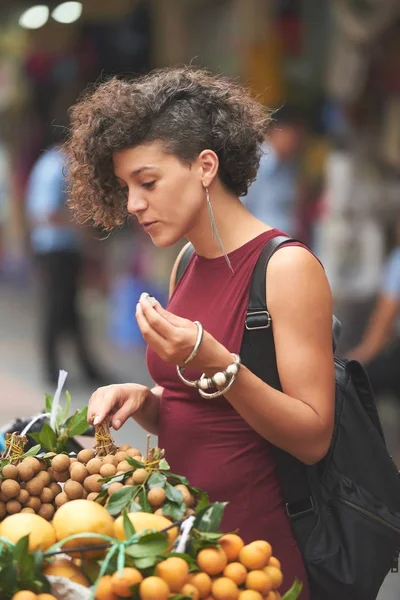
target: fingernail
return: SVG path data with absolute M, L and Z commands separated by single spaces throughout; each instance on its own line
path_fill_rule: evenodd
M 140 297 L 140 300 L 144 299 L 144 300 L 148 299 L 149 295 L 147 292 L 143 292 Z
M 114 429 L 119 429 L 121 426 L 121 421 L 118 419 L 117 419 L 114 424 Z
M 150 295 L 147 298 L 148 302 L 153 306 L 155 306 L 157 303 L 158 302 L 155 297 L 154 297 Z
M 93 421 L 93 425 L 95 426 L 100 423 L 100 419 L 101 420 L 99 416 L 96 416 Z

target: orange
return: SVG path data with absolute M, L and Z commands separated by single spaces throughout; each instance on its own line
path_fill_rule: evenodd
M 12 600 L 37 600 L 37 595 L 34 593 L 30 591 L 26 590 L 24 590 L 17 592 L 12 598 Z
M 198 589 L 192 584 L 190 583 L 186 583 L 182 588 L 180 591 L 180 594 L 184 594 L 182 595 L 188 596 L 193 600 L 199 600 L 200 597 Z
M 239 596 L 239 590 L 236 584 L 230 579 L 226 577 L 221 577 L 213 581 L 212 586 L 212 596 L 217 600 L 237 600 Z
M 226 534 L 219 539 L 218 542 L 221 546 L 225 553 L 229 562 L 236 561 L 239 555 L 240 550 L 244 547 L 244 543 L 242 539 L 238 535 L 234 534 Z
M 34 552 L 40 548 L 43 551 L 47 550 L 49 547 L 56 543 L 56 534 L 54 528 L 49 522 L 39 515 L 27 513 L 18 513 L 6 517 L 0 524 L 0 537 L 4 537 L 15 544 L 23 537 L 29 534 L 29 552 Z
M 118 600 L 112 589 L 112 579 L 111 575 L 105 575 L 101 577 L 98 583 L 95 594 L 95 600 Z
M 274 591 L 270 591 L 268 595 L 265 598 L 265 600 L 280 600 L 281 598 L 279 592 Z
M 246 588 L 260 592 L 262 596 L 266 596 L 273 588 L 272 581 L 266 572 L 262 570 L 254 570 L 247 574 L 246 583 Z
M 37 600 L 57 600 L 56 597 L 51 594 L 46 593 L 42 593 L 37 595 Z
M 279 588 L 282 584 L 283 580 L 283 575 L 280 569 L 274 566 L 267 565 L 264 569 L 265 573 L 269 576 L 272 582 L 272 588 L 275 589 Z
M 252 545 L 254 545 L 264 552 L 265 554 L 268 558 L 267 562 L 269 561 L 272 555 L 272 547 L 270 543 L 264 540 L 257 540 L 252 542 Z
M 241 563 L 237 562 L 232 562 L 227 565 L 223 572 L 224 576 L 229 578 L 235 582 L 238 586 L 243 585 L 246 579 L 248 573 L 246 568 Z
M 253 543 L 247 545 L 242 548 L 239 554 L 239 560 L 244 566 L 250 570 L 258 570 L 263 568 L 267 565 L 269 558 L 266 554 L 260 547 Z
M 225 568 L 227 564 L 227 557 L 222 548 L 209 547 L 201 550 L 200 551 L 197 556 L 197 564 L 201 570 L 208 574 L 212 576 L 221 574 Z
M 263 600 L 263 599 L 262 595 L 258 592 L 254 590 L 246 590 L 244 591 L 240 591 L 239 598 L 239 600 Z
M 186 561 L 179 557 L 170 557 L 159 563 L 156 568 L 156 575 L 164 580 L 168 585 L 171 592 L 179 592 L 183 585 L 184 585 L 189 572 L 189 567 Z
M 274 566 L 281 570 L 281 563 L 276 557 L 272 556 L 271 557 L 269 560 L 268 566 Z
M 159 577 L 155 576 L 150 576 L 143 580 L 140 584 L 139 592 L 141 600 L 168 600 L 169 595 L 170 591 L 168 585 L 164 580 Z
M 204 599 L 208 597 L 211 591 L 212 581 L 210 577 L 207 573 L 203 572 L 196 573 L 190 574 L 187 579 L 187 583 L 194 585 L 197 589 L 199 593 L 199 598 Z
M 123 598 L 130 598 L 132 595 L 131 587 L 139 583 L 143 580 L 143 576 L 141 574 L 136 568 L 126 567 L 122 569 L 121 575 L 117 570 L 111 577 L 111 584 L 113 593 Z

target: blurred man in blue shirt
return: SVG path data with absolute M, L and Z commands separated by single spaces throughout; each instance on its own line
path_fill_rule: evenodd
M 74 340 L 80 362 L 86 376 L 91 381 L 97 383 L 102 381 L 100 370 L 95 366 L 88 349 L 81 316 L 78 309 L 78 293 L 83 257 L 83 244 L 82 233 L 72 221 L 72 217 L 66 205 L 66 194 L 64 176 L 65 157 L 59 145 L 55 145 L 42 153 L 34 165 L 30 174 L 27 190 L 27 213 L 30 225 L 31 237 L 31 245 L 37 259 L 42 290 L 42 347 L 47 379 L 53 384 L 57 383 L 59 370 L 62 366 L 59 355 L 60 340 L 67 334 Z
M 299 172 L 297 160 L 303 137 L 304 128 L 298 111 L 290 107 L 283 107 L 274 114 L 275 122 L 268 135 L 266 141 L 263 145 L 263 153 L 256 179 L 250 187 L 246 196 L 242 199 L 243 203 L 252 214 L 263 222 L 292 236 L 296 236 L 298 227 L 297 221 L 299 190 Z

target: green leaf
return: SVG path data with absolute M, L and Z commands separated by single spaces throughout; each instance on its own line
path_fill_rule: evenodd
M 166 484 L 167 480 L 167 477 L 158 472 L 154 472 L 150 477 L 147 482 L 148 488 L 150 489 L 154 487 L 159 487 L 164 488 Z
M 156 556 L 152 556 L 151 555 L 140 558 L 134 559 L 134 563 L 136 568 L 142 570 L 147 569 L 153 567 L 157 564 L 158 560 Z
M 282 600 L 297 600 L 301 593 L 303 586 L 302 582 L 301 582 L 297 579 L 295 579 L 295 581 L 290 589 L 286 592 L 282 598 Z
M 128 547 L 129 551 L 129 555 L 136 559 L 150 556 L 158 557 L 160 555 L 168 548 L 169 542 L 166 534 L 158 533 L 151 533 L 145 534 L 135 543 Z
M 143 468 L 145 464 L 136 460 L 132 457 L 128 456 L 127 455 L 125 460 L 129 463 L 129 464 L 135 468 Z
M 159 463 L 159 470 L 163 470 L 168 471 L 170 470 L 170 467 L 166 459 L 164 457 Z
M 127 510 L 125 509 L 124 508 L 123 515 L 123 523 L 125 536 L 126 540 L 130 540 L 132 537 L 136 532 L 134 527 L 131 521 L 128 516 Z
M 186 507 L 183 503 L 183 506 L 174 502 L 167 502 L 163 505 L 162 510 L 164 515 L 171 518 L 175 521 L 180 520 L 184 515 L 186 511 Z
M 182 492 L 169 483 L 166 483 L 165 488 L 167 498 L 171 501 L 174 502 L 179 505 L 184 504 L 184 501 Z
M 40 452 L 41 446 L 40 444 L 37 444 L 24 453 L 21 458 L 32 457 L 34 457 Z
M 45 394 L 45 409 L 47 413 L 51 413 L 52 406 L 53 402 L 53 396 L 51 396 L 47 394 Z
M 142 511 L 145 512 L 152 513 L 153 511 L 152 507 L 148 500 L 147 495 L 147 493 L 144 487 L 141 487 L 141 488 L 138 494 L 140 504 L 142 508 Z
M 210 502 L 207 493 L 201 490 L 200 489 L 198 494 L 196 488 L 195 491 L 195 496 L 198 498 L 196 508 L 196 513 L 198 513 L 208 506 L 209 506 Z M 189 490 L 192 492 L 193 490 L 194 489 Z
M 196 514 L 195 520 L 193 524 L 193 528 L 203 532 L 214 532 L 218 531 L 224 512 L 227 502 L 217 502 L 208 505 L 202 510 Z
M 129 508 L 129 512 L 142 512 L 142 508 L 140 504 L 134 501 L 130 504 Z
M 124 487 L 115 491 L 110 497 L 109 503 L 106 508 L 110 515 L 114 516 L 120 514 L 130 503 L 133 499 L 135 494 L 135 489 L 128 487 Z
M 41 446 L 50 451 L 54 451 L 57 443 L 57 437 L 55 432 L 47 422 L 43 426 L 39 434 L 38 442 L 40 442 Z
M 67 420 L 66 424 L 69 436 L 69 437 L 73 437 L 77 435 L 81 435 L 86 432 L 89 427 L 87 420 L 87 415 L 88 407 L 84 407 L 78 411 Z
M 26 560 L 28 554 L 29 538 L 29 534 L 20 539 L 15 546 L 13 551 L 14 559 L 15 559 L 17 563 L 21 563 Z
M 189 487 L 189 483 L 187 478 L 183 476 L 172 473 L 167 473 L 168 478 L 170 481 L 174 481 L 187 486 L 188 487 Z

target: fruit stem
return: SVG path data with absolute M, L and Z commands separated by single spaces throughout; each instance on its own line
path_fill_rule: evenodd
M 12 433 L 7 433 L 6 436 L 5 447 L 5 451 L 1 457 L 3 459 L 9 460 L 11 464 L 17 464 L 20 460 L 24 452 L 24 448 L 28 440 L 25 436 L 21 436 L 17 431 Z
M 105 419 L 103 423 L 95 427 L 95 454 L 100 457 L 108 455 L 116 455 L 117 449 L 110 432 L 109 426 L 110 424 L 109 419 Z

